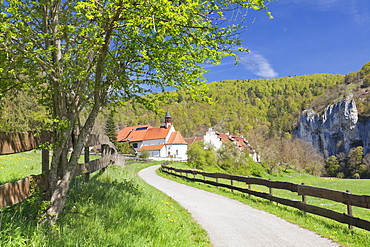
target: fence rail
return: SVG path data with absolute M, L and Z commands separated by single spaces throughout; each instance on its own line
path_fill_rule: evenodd
M 161 165 L 162 171 L 180 177 L 185 178 L 191 181 L 204 183 L 215 186 L 222 187 L 263 198 L 288 206 L 296 208 L 306 212 L 329 218 L 342 223 L 348 224 L 351 229 L 354 226 L 370 231 L 370 221 L 352 216 L 352 206 L 355 206 L 370 209 L 370 195 L 361 195 L 351 194 L 349 191 L 345 192 L 323 188 L 288 182 L 274 181 L 251 177 L 247 177 L 228 174 L 204 172 L 193 170 L 180 169 L 168 166 L 166 162 Z M 312 205 L 306 204 L 306 196 L 310 196 L 329 200 L 342 203 L 347 205 L 347 214 L 341 213 L 328 209 Z M 298 195 L 302 196 L 302 201 L 293 200 L 284 198 L 277 197 L 272 195 L 272 188 L 287 190 L 298 193 Z M 265 186 L 269 188 L 269 193 L 262 192 L 251 190 L 250 185 L 252 184 Z M 233 181 L 245 182 L 249 188 L 242 188 L 233 185 Z M 217 179 L 223 179 L 230 180 L 230 184 L 219 183 Z M 196 175 L 202 175 L 203 179 L 196 178 Z M 208 180 L 205 178 L 213 178 L 217 181 Z M 194 177 L 189 177 L 190 173 Z
M 90 173 L 94 172 L 101 169 L 105 169 L 109 165 L 117 161 L 117 152 L 114 146 L 106 135 L 89 135 L 85 143 L 85 148 L 84 152 L 85 160 L 85 164 L 78 164 L 74 176 L 85 174 L 85 181 L 90 180 Z M 42 150 L 42 169 L 43 173 L 38 175 L 32 175 L 15 182 L 0 185 L 0 209 L 7 206 L 11 206 L 24 200 L 30 196 L 32 188 L 37 187 L 42 188 L 43 191 L 49 191 L 49 154 L 48 150 Z M 6 132 L 0 132 L 0 155 L 17 153 L 29 151 L 35 149 L 38 145 L 52 140 L 49 132 L 38 133 L 35 131 L 30 131 L 28 132 L 20 132 L 16 133 Z M 89 147 L 96 145 L 102 145 L 101 157 L 102 158 L 90 161 L 89 158 Z

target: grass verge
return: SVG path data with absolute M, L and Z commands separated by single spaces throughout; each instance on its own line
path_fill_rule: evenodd
M 139 170 L 153 164 L 130 164 L 125 167 L 109 166 L 105 173 L 97 172 L 93 174 L 89 183 L 83 183 L 84 177 L 78 177 L 74 179 L 64 212 L 54 226 L 47 226 L 37 223 L 37 219 L 41 213 L 42 203 L 34 197 L 16 205 L 0 210 L 0 246 L 131 246 L 211 246 L 207 233 L 194 221 L 188 212 L 167 196 L 147 184 L 136 175 Z
M 322 217 L 307 213 L 305 214 L 299 210 L 272 202 L 271 201 L 253 196 L 249 197 L 248 195 L 237 192 L 232 193 L 230 190 L 216 187 L 200 183 L 188 181 L 188 180 L 163 173 L 160 169 L 156 171 L 160 176 L 194 187 L 229 197 L 247 204 L 254 208 L 269 212 L 295 224 L 299 225 L 304 228 L 309 229 L 324 237 L 329 238 L 343 246 L 354 246 L 359 247 L 370 246 L 370 232 L 355 227 L 354 230 L 349 230 L 347 225 Z M 322 184 L 322 182 L 315 181 L 313 177 L 308 177 L 304 184 L 308 184 L 318 186 L 317 184 Z M 345 186 L 346 188 L 351 187 L 346 180 L 342 185 L 339 181 L 332 183 L 337 187 Z M 187 166 L 174 164 L 170 166 L 186 169 Z M 257 188 L 253 186 L 252 189 L 263 191 L 262 186 Z M 365 210 L 369 217 L 370 213 L 369 210 Z M 288 179 L 278 178 L 281 180 L 290 180 Z M 299 180 L 297 177 L 292 180 Z M 274 195 L 277 195 L 275 191 L 274 189 Z M 234 185 L 238 186 L 235 182 Z M 322 178 L 316 178 L 319 180 Z

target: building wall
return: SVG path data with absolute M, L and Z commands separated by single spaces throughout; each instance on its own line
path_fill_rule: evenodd
M 217 150 L 221 147 L 222 143 L 222 142 L 218 137 L 215 132 L 215 131 L 211 130 L 213 129 L 211 127 L 206 133 L 204 136 L 204 143 L 207 144 L 207 143 L 212 144 L 215 148 Z
M 167 143 L 172 133 L 176 131 L 175 130 L 174 126 L 171 125 L 169 132 L 165 140 L 165 143 Z
M 131 145 L 131 147 L 136 151 L 134 152 L 138 152 L 138 150 L 143 146 L 143 142 L 133 142 L 129 144 Z
M 163 147 L 159 152 L 160 152 L 160 156 L 158 157 L 168 157 L 167 150 L 166 149 L 166 145 L 164 146 Z
M 160 150 L 156 150 L 154 151 L 150 151 L 150 157 L 160 157 Z
M 152 140 L 146 140 L 142 142 L 142 146 L 146 146 L 155 145 L 165 144 L 166 139 L 156 139 Z
M 185 144 L 174 144 L 170 145 L 166 145 L 166 156 L 164 157 L 169 157 L 167 156 L 171 155 L 175 158 L 180 158 L 183 160 L 187 160 L 187 153 L 186 155 L 187 149 L 187 145 Z

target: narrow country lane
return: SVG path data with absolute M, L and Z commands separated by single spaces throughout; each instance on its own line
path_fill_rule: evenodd
M 137 174 L 145 181 L 152 186 L 165 193 L 175 200 L 192 214 L 193 218 L 207 231 L 210 237 L 211 241 L 215 247 L 241 247 L 245 246 L 256 247 L 284 247 L 295 246 L 303 247 L 314 246 L 318 247 L 333 246 L 339 246 L 339 245 L 310 231 L 285 221 L 269 213 L 254 209 L 248 205 L 242 203 L 217 194 L 212 193 L 188 186 L 163 178 L 157 175 L 155 171 L 160 166 L 153 166 L 142 170 Z

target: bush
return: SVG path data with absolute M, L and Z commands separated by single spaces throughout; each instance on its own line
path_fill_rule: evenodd
M 144 149 L 145 150 L 140 151 L 139 156 L 141 158 L 145 159 L 149 158 L 150 154 L 150 152 L 149 151 Z
M 251 173 L 251 175 L 259 177 L 262 177 L 265 172 L 265 169 L 261 163 L 257 163 L 252 161 L 253 162 L 249 162 L 249 169 Z
M 341 179 L 344 178 L 344 173 L 343 172 L 339 172 L 336 177 Z
M 134 156 L 135 152 L 134 150 L 133 150 L 128 142 L 119 142 L 115 144 L 117 149 L 119 153 L 124 154 L 133 154 Z

